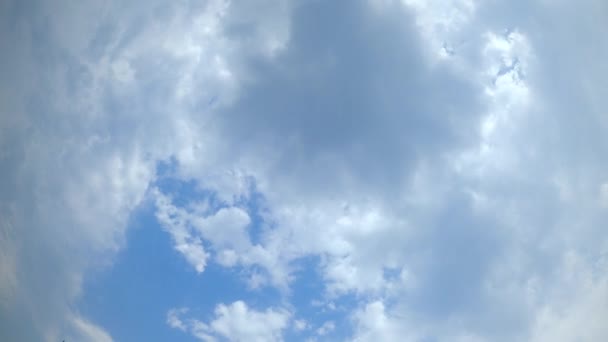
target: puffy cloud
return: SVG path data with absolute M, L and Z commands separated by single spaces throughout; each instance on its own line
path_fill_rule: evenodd
M 602 39 L 607 31 L 605 2 L 589 0 L 576 3 L 536 1 L 493 2 L 461 1 L 256 2 L 216 1 L 201 3 L 156 1 L 119 6 L 115 3 L 3 3 L 0 12 L 0 72 L 0 218 L 0 339 L 15 340 L 109 340 L 110 336 L 71 310 L 86 272 L 111 262 L 113 253 L 122 246 L 129 215 L 148 195 L 154 201 L 157 218 L 169 234 L 177 251 L 200 273 L 210 261 L 251 271 L 250 286 L 278 286 L 284 295 L 297 279 L 295 261 L 318 256 L 318 269 L 327 301 L 355 293 L 352 319 L 354 340 L 537 340 L 606 339 L 601 320 L 606 288 L 604 256 L 608 240 L 602 224 L 606 218 L 606 115 L 606 69 L 600 62 L 608 53 Z M 185 310 L 169 311 L 168 324 L 203 339 L 280 340 L 291 314 L 283 309 L 253 310 L 242 302 L 217 306 L 212 321 L 184 320 Z M 196 199 L 184 204 L 156 186 L 158 161 L 176 161 L 172 176 L 215 195 L 221 206 Z M 245 208 L 254 189 L 265 200 L 258 220 Z M 252 239 L 250 226 L 260 224 L 260 238 Z
M 188 312 L 188 309 L 184 308 L 179 308 L 181 309 L 172 309 L 168 311 L 167 316 L 167 323 L 170 327 L 185 331 L 187 330 L 187 325 L 181 320 L 180 315 Z
M 0 340 L 103 340 L 107 335 L 70 309 L 80 294 L 83 274 L 88 270 L 107 266 L 114 252 L 123 245 L 123 236 L 130 214 L 142 201 L 150 184 L 154 181 L 157 162 L 183 150 L 181 140 L 171 133 L 180 128 L 180 109 L 185 105 L 169 91 L 182 81 L 173 77 L 172 65 L 181 71 L 187 70 L 190 61 L 181 60 L 178 52 L 161 45 L 150 45 L 150 39 L 163 38 L 170 42 L 196 21 L 177 8 L 174 15 L 156 17 L 159 1 L 143 8 L 136 4 L 122 10 L 110 1 L 105 8 L 101 3 L 80 4 L 37 2 L 4 2 L 2 14 L 2 50 L 11 52 L 2 56 L 2 71 L 0 117 L 0 174 L 0 242 L 2 261 Z M 159 34 L 153 23 L 169 23 L 173 20 L 184 25 Z M 204 254 L 202 249 L 181 244 L 199 262 Z M 215 9 L 208 7 L 196 12 L 204 16 Z M 143 22 L 133 22 L 139 10 Z M 162 56 L 158 66 L 150 56 Z M 138 32 L 137 25 L 143 25 L 147 29 Z M 218 75 L 206 75 L 211 80 Z
M 188 221 L 187 213 L 182 209 L 174 207 L 167 197 L 162 195 L 155 191 L 156 195 L 156 205 L 158 209 L 156 212 L 157 219 L 165 228 L 169 232 L 173 239 L 175 249 L 182 254 L 186 259 L 199 273 L 203 272 L 206 266 L 209 255 L 205 250 L 202 244 L 201 238 L 193 233 Z
M 236 342 L 243 341 L 255 341 L 263 342 L 282 341 L 282 333 L 287 328 L 290 321 L 290 313 L 283 309 L 270 308 L 263 311 L 259 311 L 249 308 L 243 301 L 237 301 L 229 305 L 219 304 L 215 309 L 215 316 L 210 322 L 205 323 L 195 319 L 190 319 L 185 321 L 178 315 L 186 312 L 182 309 L 178 310 L 173 309 L 169 311 L 167 321 L 170 326 L 183 330 L 188 329 L 194 336 L 203 341 L 214 341 L 220 337 Z
M 154 189 L 152 193 L 156 203 L 156 216 L 159 221 L 172 237 L 175 249 L 182 254 L 191 265 L 200 273 L 204 271 L 210 253 L 205 250 L 204 243 L 208 244 L 209 248 L 213 253 L 217 262 L 223 266 L 230 267 L 240 264 L 248 264 L 260 262 L 257 257 L 258 252 L 263 251 L 260 246 L 255 246 L 251 243 L 249 233 L 247 229 L 250 223 L 250 219 L 247 212 L 236 206 L 214 209 L 205 201 L 191 205 L 191 208 L 183 208 L 175 206 L 169 197 L 165 195 L 158 189 Z
M 353 318 L 356 324 L 357 329 L 353 340 L 359 342 L 383 340 L 384 341 L 415 341 L 420 340 L 422 336 L 418 335 L 418 329 L 413 329 L 403 317 L 389 317 L 386 311 L 386 307 L 382 301 L 372 301 L 354 313 Z
M 327 335 L 328 334 L 332 332 L 335 328 L 335 323 L 332 321 L 326 321 L 328 322 L 324 322 L 316 331 L 317 334 L 321 336 Z
M 309 328 L 309 325 L 306 320 L 300 319 L 296 319 L 298 320 L 294 320 L 294 329 L 297 331 L 301 331 L 305 330 Z
M 226 248 L 230 249 L 243 250 L 250 246 L 249 236 L 246 229 L 250 222 L 250 218 L 244 210 L 234 207 L 229 208 L 223 208 L 219 210 L 212 216 L 204 219 L 200 218 L 196 219 L 194 224 L 201 234 L 211 241 L 214 247 L 222 249 Z

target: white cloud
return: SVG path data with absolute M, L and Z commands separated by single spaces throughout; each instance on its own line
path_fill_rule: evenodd
M 602 340 L 606 333 L 600 320 L 606 285 L 601 258 L 608 243 L 604 227 L 606 216 L 606 150 L 605 82 L 608 69 L 600 63 L 608 54 L 605 44 L 598 44 L 607 30 L 604 2 L 587 0 L 578 3 L 441 1 L 374 2 L 375 11 L 368 11 L 368 4 L 243 2 L 210 1 L 194 9 L 183 4 L 164 4 L 169 10 L 146 11 L 140 5 L 44 3 L 9 21 L 13 6 L 4 4 L 0 24 L 0 70 L 5 77 L 0 89 L 0 337 L 9 340 L 56 340 L 64 335 L 109 341 L 110 336 L 72 311 L 86 271 L 111 262 L 113 253 L 122 246 L 129 216 L 149 192 L 155 202 L 157 218 L 170 235 L 175 248 L 199 274 L 212 259 L 227 267 L 257 267 L 248 274 L 250 287 L 275 286 L 286 292 L 294 278 L 293 261 L 316 255 L 327 301 L 351 292 L 375 300 L 356 303 L 354 340 L 403 340 L 427 337 L 448 340 Z M 237 302 L 218 306 L 211 322 L 182 319 L 186 311 L 169 311 L 168 324 L 206 340 L 222 337 L 239 341 L 247 334 L 262 341 L 280 340 L 291 314 L 281 309 L 257 311 Z M 181 206 L 158 190 L 147 191 L 155 179 L 155 163 L 174 157 L 176 162 L 175 178 L 192 182 L 216 195 L 226 207 L 211 209 L 204 201 Z M 236 202 L 248 199 L 252 183 L 266 202 L 260 237 L 254 245 L 248 233 L 254 219 Z M 94 37 L 108 37 L 103 45 Z
M 170 310 L 168 314 L 168 324 L 173 327 L 182 330 L 189 329 L 193 335 L 203 341 L 213 341 L 221 337 L 229 341 L 240 342 L 250 341 L 257 342 L 264 342 L 283 341 L 282 333 L 288 327 L 291 314 L 284 309 L 270 308 L 263 311 L 258 311 L 248 307 L 243 301 L 237 301 L 229 305 L 219 304 L 215 309 L 215 317 L 209 322 L 205 323 L 194 319 L 190 319 L 185 322 L 178 316 L 185 313 L 184 309 L 178 310 Z
M 388 317 L 386 313 L 384 304 L 380 301 L 375 301 L 368 304 L 361 310 L 354 314 L 354 318 L 357 328 L 355 335 L 352 340 L 359 342 L 374 341 L 415 341 L 419 339 L 408 327 L 406 322 Z
M 302 319 L 296 319 L 298 320 L 294 320 L 294 329 L 297 331 L 303 331 L 309 328 L 309 324 L 306 320 Z
M 325 321 L 316 331 L 316 333 L 321 336 L 327 335 L 328 334 L 335 330 L 335 323 L 332 321 Z
M 75 334 L 72 338 L 85 342 L 112 342 L 113 340 L 109 334 L 100 328 L 89 322 L 77 316 L 72 316 L 71 322 L 75 330 Z M 53 340 L 50 337 L 49 340 Z
M 174 248 L 183 255 L 186 259 L 195 269 L 198 273 L 202 273 L 206 266 L 209 255 L 204 248 L 200 237 L 194 234 L 190 225 L 188 215 L 186 211 L 171 204 L 170 199 L 155 189 L 153 192 L 156 200 L 156 208 L 157 206 L 156 216 L 159 221 L 172 237 L 174 244 Z
M 181 308 L 177 309 L 172 309 L 168 311 L 167 316 L 167 323 L 171 328 L 175 328 L 183 331 L 187 331 L 187 327 L 186 323 L 181 320 L 180 315 L 186 314 L 189 310 L 186 308 Z
M 557 278 L 560 286 L 553 289 L 549 295 L 550 299 L 540 306 L 536 312 L 530 341 L 536 342 L 557 341 L 600 341 L 608 338 L 608 328 L 605 323 L 605 318 L 608 314 L 608 278 L 606 274 L 608 267 L 608 258 L 604 257 L 590 263 L 581 256 L 572 252 L 566 254 L 559 269 Z
M 455 112 L 474 113 L 469 117 L 456 117 L 447 130 L 448 134 L 471 134 L 472 140 L 456 148 L 441 148 L 437 160 L 429 150 L 415 156 L 399 176 L 392 178 L 390 172 L 401 167 L 384 154 L 371 150 L 351 148 L 367 156 L 367 164 L 359 164 L 349 145 L 333 146 L 331 138 L 319 134 L 307 141 L 310 131 L 298 126 L 292 129 L 290 119 L 300 114 L 294 111 L 286 120 L 273 116 L 273 108 L 263 106 L 257 110 L 271 112 L 257 119 L 267 124 L 259 126 L 263 136 L 283 137 L 283 130 L 292 134 L 281 146 L 266 146 L 264 140 L 252 140 L 251 148 L 242 152 L 239 167 L 252 176 L 267 199 L 272 222 L 280 229 L 267 232 L 259 249 L 263 256 L 255 260 L 273 270 L 282 269 L 275 275 L 281 279 L 270 284 L 288 284 L 290 271 L 288 262 L 307 255 L 321 255 L 321 272 L 328 292 L 335 297 L 351 291 L 387 296 L 399 303 L 406 298 L 420 298 L 421 306 L 434 306 L 433 291 L 455 291 L 452 295 L 466 297 L 460 292 L 473 287 L 470 301 L 427 309 L 454 316 L 454 322 L 443 325 L 428 317 L 426 321 L 398 305 L 388 312 L 368 305 L 368 314 L 376 313 L 378 326 L 362 326 L 358 336 L 400 336 L 404 315 L 412 315 L 411 328 L 406 335 L 425 336 L 438 329 L 437 336 L 459 340 L 509 339 L 519 329 L 524 337 L 531 324 L 538 304 L 528 297 L 521 310 L 509 306 L 505 314 L 496 313 L 490 307 L 517 302 L 511 296 L 521 296 L 533 282 L 546 289 L 551 281 L 535 269 L 544 259 L 559 255 L 558 247 L 573 243 L 569 229 L 578 216 L 564 204 L 553 202 L 554 185 L 544 181 L 558 174 L 560 188 L 588 198 L 598 193 L 590 186 L 571 187 L 577 178 L 565 170 L 550 170 L 555 157 L 542 153 L 550 148 L 542 123 L 551 114 L 543 103 L 560 100 L 538 85 L 539 59 L 546 58 L 537 41 L 538 32 L 525 25 L 507 26 L 484 22 L 475 14 L 498 10 L 469 2 L 446 3 L 438 15 L 435 8 L 411 2 L 423 37 L 431 37 L 432 50 L 447 42 L 454 55 L 430 66 L 444 78 L 459 77 L 473 84 L 469 90 L 484 103 L 478 107 L 468 102 L 454 102 Z M 352 145 L 374 146 L 375 138 L 366 141 L 366 130 L 354 126 L 341 131 L 347 141 L 353 135 Z M 454 237 L 460 237 L 461 242 L 443 241 L 442 232 L 449 229 L 445 226 L 454 227 Z M 595 218 L 584 222 L 589 234 L 597 234 Z M 547 249 L 537 255 L 525 251 L 536 243 Z M 545 210 L 561 210 L 561 216 L 553 222 Z M 388 174 L 378 176 L 370 165 L 381 165 Z M 256 128 L 258 124 L 227 110 L 227 117 L 234 115 Z M 297 67 L 279 57 L 277 63 L 290 70 Z M 462 289 L 450 289 L 449 281 L 463 281 Z M 387 268 L 408 277 L 386 277 Z M 463 270 L 462 274 L 450 273 L 444 263 Z M 381 126 L 384 139 L 391 139 L 389 126 Z M 597 217 L 599 211 L 585 204 L 586 211 Z M 388 185 L 375 181 L 383 176 L 391 179 Z M 437 282 L 446 282 L 445 286 L 434 285 L 430 291 L 423 288 Z M 394 138 L 393 142 L 407 151 L 406 144 Z M 281 89 L 261 88 L 272 95 Z M 534 199 L 526 196 L 526 187 L 534 192 Z M 356 123 L 359 118 L 354 111 L 349 119 Z M 495 330 L 487 326 L 499 325 L 502 319 L 503 328 Z M 245 100 L 247 109 L 259 103 Z M 482 323 L 473 321 L 480 316 L 487 318 Z M 239 122 L 227 121 L 232 130 Z M 282 83 L 280 76 L 270 82 Z M 272 125 L 275 120 L 281 122 L 275 129 Z M 380 10 L 372 15 L 387 15 Z M 504 272 L 493 269 L 507 266 Z M 306 118 L 314 123 L 315 116 Z M 552 237 L 550 231 L 560 232 Z
M 401 0 L 401 2 L 413 10 L 415 16 L 415 20 L 421 34 L 428 43 L 431 54 L 431 56 L 440 60 L 452 57 L 455 53 L 460 53 L 461 46 L 468 43 L 462 39 L 461 32 L 469 21 L 473 20 L 477 7 L 477 1 L 473 0 L 425 1 L 417 0 Z
M 247 212 L 237 207 L 220 208 L 214 212 L 209 209 L 209 205 L 203 201 L 192 205 L 194 209 L 179 208 L 172 204 L 169 197 L 161 193 L 158 189 L 154 189 L 153 194 L 156 200 L 156 217 L 166 230 L 171 234 L 175 249 L 182 254 L 198 273 L 203 272 L 211 253 L 206 251 L 203 245 L 204 240 L 214 254 L 216 261 L 223 266 L 231 267 L 241 263 L 249 263 L 249 259 L 256 250 L 250 241 L 249 235 L 246 229 L 250 222 Z M 202 207 L 202 211 L 196 209 Z
M 1 162 L 0 201 L 2 261 L 0 340 L 84 340 L 87 333 L 94 340 L 102 340 L 102 331 L 71 311 L 80 293 L 83 275 L 87 272 L 110 263 L 114 252 L 122 246 L 129 216 L 142 201 L 149 185 L 153 181 L 156 163 L 188 147 L 188 142 L 175 133 L 184 117 L 185 102 L 158 87 L 170 89 L 179 82 L 172 76 L 190 68 L 192 60 L 180 60 L 176 51 L 165 50 L 158 40 L 177 41 L 194 21 L 185 10 L 159 20 L 163 29 L 157 29 L 153 21 L 143 19 L 144 30 L 137 32 L 130 29 L 135 7 L 116 6 L 114 2 L 97 2 L 75 5 L 60 1 L 52 5 L 42 1 L 19 11 L 12 2 L 2 14 L 1 49 L 12 53 L 2 55 L 2 72 L 5 77 L 0 88 L 1 105 L 0 126 Z M 179 246 L 201 272 L 205 265 L 202 245 L 176 233 L 175 238 L 185 238 Z M 196 81 L 213 80 L 217 74 L 198 75 Z M 189 57 L 198 60 L 206 69 L 208 55 Z M 176 23 L 165 31 L 165 19 Z M 209 97 L 220 95 L 219 87 Z M 108 41 L 95 40 L 105 34 Z M 204 8 L 196 14 L 207 15 Z M 217 47 L 211 57 L 220 53 Z
M 202 235 L 212 243 L 215 248 L 222 250 L 226 248 L 242 251 L 250 247 L 250 243 L 248 233 L 246 230 L 250 222 L 248 214 L 242 209 L 234 207 L 222 208 L 210 217 L 202 218 L 198 217 L 193 220 L 194 225 Z

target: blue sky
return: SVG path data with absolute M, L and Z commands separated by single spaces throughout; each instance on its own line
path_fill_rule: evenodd
M 240 342 L 321 341 L 478 342 L 482 341 L 591 342 L 608 340 L 608 176 L 607 60 L 608 8 L 605 1 L 358 0 L 354 1 L 290 0 L 122 1 L 10 0 L 0 2 L 0 278 L 0 341 L 231 341 Z

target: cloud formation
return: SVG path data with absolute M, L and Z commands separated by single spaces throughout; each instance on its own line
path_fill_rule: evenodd
M 280 300 L 259 311 L 243 301 L 217 303 L 211 319 L 185 318 L 191 311 L 167 308 L 167 325 L 205 341 L 282 341 L 291 330 L 311 339 L 329 336 L 338 340 L 537 341 L 608 340 L 606 297 L 608 293 L 607 174 L 606 65 L 607 6 L 604 1 L 408 1 L 375 0 L 348 2 L 245 1 L 155 2 L 86 2 L 7 1 L 0 5 L 0 116 L 0 340 L 47 340 L 112 341 L 111 334 L 80 315 L 76 307 L 86 276 L 112 264 L 118 250 L 128 247 L 123 240 L 134 211 L 149 202 L 173 247 L 199 275 L 212 264 L 233 270 L 248 290 L 278 289 Z M 309 308 L 297 307 L 293 289 L 302 282 L 319 282 L 318 308 L 333 308 L 342 316 L 322 321 L 301 315 Z M 167 179 L 189 185 L 195 195 L 175 194 L 161 185 Z M 308 278 L 302 267 L 310 268 L 317 278 Z
M 264 311 L 257 311 L 248 307 L 243 301 L 237 301 L 229 305 L 219 304 L 215 309 L 215 316 L 210 322 L 205 323 L 195 319 L 190 319 L 185 322 L 182 320 L 181 315 L 187 313 L 187 309 L 173 309 L 168 312 L 167 319 L 167 323 L 173 327 L 185 331 L 190 331 L 191 334 L 202 341 L 209 342 L 216 341 L 218 337 L 231 341 L 240 342 L 248 341 L 263 342 L 267 342 L 282 341 L 282 331 L 287 327 L 290 317 L 289 312 L 278 309 L 268 309 Z

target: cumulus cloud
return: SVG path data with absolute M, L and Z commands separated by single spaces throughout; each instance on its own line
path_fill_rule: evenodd
M 305 330 L 309 328 L 309 324 L 305 321 L 307 320 L 300 319 L 296 319 L 298 320 L 294 320 L 294 324 L 293 325 L 295 330 L 297 331 L 301 331 Z
M 220 304 L 215 308 L 215 315 L 213 319 L 207 323 L 194 319 L 183 320 L 179 315 L 187 312 L 182 309 L 176 310 L 170 310 L 167 317 L 168 324 L 175 328 L 182 330 L 188 330 L 196 337 L 202 341 L 215 341 L 220 337 L 234 342 L 244 341 L 267 342 L 282 341 L 282 332 L 287 328 L 290 321 L 290 313 L 283 309 L 270 308 L 263 311 L 258 311 L 247 306 L 248 305 L 240 300 L 228 305 Z
M 149 185 L 154 179 L 156 162 L 182 150 L 180 141 L 166 134 L 179 126 L 178 99 L 164 90 L 174 88 L 179 81 L 168 76 L 168 65 L 174 65 L 186 69 L 188 65 L 179 60 L 178 52 L 164 50 L 164 46 L 150 47 L 150 35 L 157 37 L 153 23 L 178 21 L 187 25 L 194 22 L 180 11 L 173 16 L 152 20 L 153 10 L 144 14 L 145 33 L 134 33 L 133 15 L 142 9 L 137 6 L 120 10 L 112 3 L 71 4 L 67 2 L 49 3 L 6 2 L 2 14 L 2 50 L 11 52 L 2 56 L 2 73 L 6 76 L 2 82 L 1 128 L 1 226 L 0 244 L 2 251 L 2 301 L 0 338 L 8 340 L 86 340 L 87 331 L 93 340 L 101 340 L 99 330 L 70 310 L 81 291 L 83 273 L 87 270 L 106 266 L 117 249 L 121 247 L 129 216 L 142 201 Z M 163 67 L 144 57 L 151 55 L 153 49 L 155 57 L 166 51 Z M 168 41 L 176 31 L 168 30 L 164 36 Z M 195 256 L 199 261 L 203 253 L 195 248 Z M 145 115 L 149 124 L 139 124 Z M 151 67 L 157 70 L 154 74 L 147 72 Z
M 192 229 L 188 220 L 187 214 L 183 209 L 177 208 L 171 204 L 169 199 L 161 195 L 156 195 L 156 205 L 158 208 L 156 215 L 159 221 L 171 235 L 174 243 L 174 248 L 183 255 L 186 259 L 199 273 L 203 272 L 206 266 L 209 255 L 204 248 L 200 236 L 193 234 Z
M 608 147 L 605 91 L 607 46 L 601 42 L 608 31 L 605 1 L 584 0 L 573 4 L 562 1 L 362 1 L 348 2 L 240 1 L 170 2 L 157 0 L 118 6 L 118 2 L 3 2 L 0 8 L 0 112 L 0 340 L 111 340 L 110 334 L 78 314 L 74 308 L 86 273 L 110 265 L 124 238 L 131 213 L 147 199 L 153 201 L 156 217 L 177 250 L 199 274 L 211 263 L 243 270 L 251 287 L 275 286 L 287 302 L 292 284 L 299 281 L 296 262 L 312 257 L 321 285 L 320 301 L 334 301 L 353 294 L 356 299 L 348 309 L 352 330 L 344 340 L 557 341 L 608 339 L 604 326 L 608 238 L 603 225 L 607 217 Z M 240 301 L 216 306 L 212 320 L 186 319 L 187 309 L 174 309 L 167 313 L 167 324 L 204 340 L 280 341 L 291 319 L 291 311 L 275 307 L 258 312 Z M 175 163 L 170 177 L 189 184 L 216 199 L 178 199 L 159 185 L 158 164 Z M 338 331 L 339 321 L 317 324 L 304 317 L 294 323 L 296 330 Z M 260 209 L 247 207 L 255 195 L 263 199 Z
M 247 229 L 250 223 L 250 217 L 246 211 L 236 206 L 211 209 L 209 204 L 203 201 L 191 204 L 189 208 L 176 207 L 172 202 L 170 198 L 157 189 L 153 189 L 156 206 L 156 217 L 166 230 L 172 237 L 175 249 L 184 256 L 187 261 L 200 273 L 204 271 L 208 258 L 212 255 L 217 263 L 226 267 L 232 267 L 238 264 L 250 265 L 255 264 L 260 264 L 270 269 L 270 265 L 266 264 L 264 256 L 266 252 L 263 247 L 253 244 Z M 208 245 L 211 253 L 205 250 L 204 244 Z
M 316 331 L 317 334 L 321 336 L 327 335 L 328 334 L 332 332 L 335 328 L 335 323 L 332 321 L 326 321 L 328 322 L 324 322 Z
M 354 315 L 358 330 L 354 339 L 356 341 L 375 341 L 379 340 L 394 341 L 399 339 L 407 341 L 414 341 L 419 338 L 412 334 L 407 327 L 402 324 L 396 319 L 389 319 L 386 314 L 384 304 L 378 300 L 368 304 L 361 310 Z

